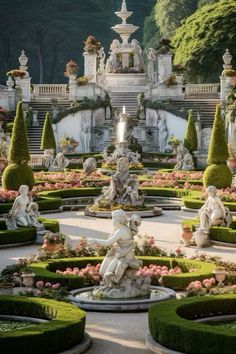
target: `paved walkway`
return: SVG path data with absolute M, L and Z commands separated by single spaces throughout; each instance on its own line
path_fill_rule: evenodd
M 93 340 L 93 346 L 86 352 L 93 354 L 145 354 L 149 353 L 145 346 L 145 338 L 148 328 L 148 322 L 147 313 L 120 314 L 88 312 L 86 329 Z M 181 228 L 180 224 L 183 219 L 193 218 L 195 214 L 178 211 L 165 211 L 163 216 L 154 218 L 144 219 L 140 228 L 140 234 L 147 234 L 155 236 L 158 246 L 167 250 L 175 250 L 179 247 L 183 248 L 188 257 L 196 253 L 198 247 L 184 248 L 180 243 Z M 112 225 L 111 220 L 86 217 L 82 213 L 74 212 L 64 212 L 66 213 L 52 214 L 45 217 L 59 219 L 62 232 L 68 234 L 67 242 L 75 246 L 80 236 L 99 237 L 107 237 L 112 230 Z M 16 262 L 19 257 L 24 257 L 37 252 L 37 246 L 31 246 L 7 249 L 0 250 L 0 270 L 8 264 Z M 225 260 L 236 262 L 236 249 L 232 249 L 224 247 L 218 247 L 214 246 L 198 251 L 211 255 L 216 255 L 220 256 Z

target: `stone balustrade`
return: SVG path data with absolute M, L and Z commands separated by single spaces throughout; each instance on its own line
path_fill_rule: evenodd
M 48 97 L 51 98 L 55 97 L 57 98 L 61 98 L 65 99 L 68 98 L 67 85 L 65 84 L 35 84 L 34 86 L 34 90 L 32 95 L 32 99 L 44 98 L 44 99 Z
M 40 167 L 44 166 L 44 155 L 31 154 L 30 157 L 30 165 L 33 167 Z
M 203 98 L 209 96 L 213 97 L 214 98 L 218 98 L 219 94 L 219 84 L 186 84 L 185 87 L 185 96 L 188 97 L 195 96 Z

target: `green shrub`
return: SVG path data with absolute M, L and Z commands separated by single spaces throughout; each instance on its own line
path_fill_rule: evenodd
M 29 186 L 30 191 L 33 187 L 34 185 L 34 177 L 32 168 L 26 163 L 21 163 L 23 164 L 11 164 L 7 166 L 3 173 L 2 180 L 2 185 L 3 189 L 12 190 L 18 190 L 20 186 L 24 184 L 28 186 Z
M 37 195 L 44 197 L 53 197 L 68 198 L 88 196 L 96 196 L 101 194 L 101 192 L 102 188 L 98 187 L 90 187 L 88 188 L 70 188 L 58 190 L 48 191 L 41 192 Z
M 40 149 L 42 150 L 49 149 L 54 149 L 52 150 L 56 151 L 56 143 L 52 126 L 49 113 L 47 111 L 46 117 L 44 123 L 42 135 L 41 144 Z
M 39 211 L 43 211 L 54 210 L 58 209 L 61 205 L 62 204 L 61 199 L 61 198 L 41 196 L 39 200 L 38 198 L 37 201 L 36 201 L 39 206 Z M 0 203 L 0 214 L 8 213 L 12 207 L 13 204 L 11 203 Z
M 170 349 L 183 353 L 200 354 L 234 354 L 236 343 L 236 333 L 234 328 L 229 329 L 222 326 L 213 326 L 193 321 L 198 318 L 221 315 L 236 314 L 236 295 L 223 295 L 212 297 L 198 297 L 162 302 L 158 304 L 154 305 L 149 308 L 149 329 L 154 340 Z
M 189 150 L 190 154 L 197 150 L 198 145 L 197 138 L 197 134 L 194 120 L 192 114 L 192 110 L 189 111 L 187 127 L 185 134 L 184 141 L 184 147 L 185 147 Z
M 197 280 L 201 280 L 212 276 L 213 269 L 215 268 L 214 264 L 192 260 L 178 258 L 152 257 L 137 257 L 143 261 L 143 265 L 148 265 L 152 264 L 165 265 L 170 268 L 178 266 L 185 272 L 187 272 L 192 268 L 197 268 L 198 271 L 191 273 L 183 273 L 171 276 L 163 276 L 163 285 L 176 290 L 183 290 L 188 286 L 190 282 Z M 68 267 L 77 267 L 80 269 L 85 267 L 88 263 L 93 265 L 102 262 L 103 258 L 101 257 L 84 257 L 80 258 L 75 258 L 51 260 L 47 262 L 37 263 L 31 264 L 31 267 L 36 275 L 36 279 L 39 280 L 54 282 L 59 282 L 69 289 L 75 289 L 90 285 L 86 283 L 86 280 L 80 277 L 72 275 L 68 275 L 55 274 L 56 270 L 64 270 Z
M 4 332 L 0 332 L 0 345 L 2 353 L 27 354 L 56 354 L 72 347 L 82 341 L 84 335 L 85 325 L 85 312 L 84 312 L 72 305 L 65 303 L 46 299 L 26 298 L 16 296 L 12 297 L 8 296 L 0 296 L 0 314 L 24 316 L 47 319 L 50 321 L 22 330 L 13 330 Z
M 185 189 L 175 188 L 165 188 L 147 187 L 143 187 L 139 188 L 139 190 L 148 196 L 157 196 L 174 197 L 181 198 L 181 197 L 189 195 L 189 190 Z
M 232 182 L 232 174 L 230 170 L 226 164 L 222 163 L 220 164 L 212 164 L 208 166 L 204 172 L 203 179 L 203 183 L 205 188 L 211 185 L 216 187 L 218 189 L 225 188 L 230 186 Z

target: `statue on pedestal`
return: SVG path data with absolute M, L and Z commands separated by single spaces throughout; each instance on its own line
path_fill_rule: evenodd
M 157 124 L 159 132 L 159 147 L 161 152 L 165 152 L 166 150 L 167 141 L 168 135 L 168 130 L 166 122 L 166 114 L 167 113 L 163 112 L 160 114 L 159 112 L 159 118 L 157 122 Z
M 142 264 L 142 261 L 136 259 L 134 252 L 135 250 L 134 236 L 138 233 L 138 227 L 141 223 L 140 217 L 134 214 L 129 221 L 124 210 L 117 210 L 112 213 L 112 218 L 114 230 L 107 240 L 94 239 L 90 238 L 88 240 L 88 245 L 91 246 L 112 246 L 111 247 L 102 263 L 100 270 L 100 274 L 102 278 L 100 285 L 93 290 L 93 296 L 108 298 L 130 298 L 147 295 L 150 291 L 150 287 L 151 279 L 148 277 L 137 276 L 137 271 Z
M 194 170 L 194 164 L 192 155 L 190 154 L 188 149 L 183 146 L 183 144 L 180 144 L 177 149 L 177 163 L 174 168 L 174 170 L 185 170 L 189 171 Z
M 146 52 L 147 57 L 148 61 L 148 68 L 147 66 L 148 72 L 148 77 L 149 83 L 154 84 L 156 80 L 155 75 L 155 65 L 157 58 L 156 52 L 155 49 L 151 48 L 149 48 Z
M 134 68 L 135 71 L 140 73 L 143 68 L 142 57 L 142 50 L 140 46 L 138 41 L 135 39 L 134 38 L 131 42 L 131 46 L 133 54 Z
M 6 225 L 8 230 L 12 230 L 16 229 L 20 226 L 21 227 L 35 227 L 39 230 L 44 229 L 44 226 L 37 220 L 40 215 L 38 211 L 38 207 L 37 203 L 33 202 L 31 196 L 29 196 L 29 187 L 26 185 L 21 185 L 19 189 L 19 196 L 15 200 L 9 214 L 4 215 L 6 221 Z
M 90 151 L 91 132 L 91 120 L 89 115 L 88 117 L 86 110 L 83 114 L 81 125 L 81 129 L 80 140 L 81 144 L 82 152 L 87 153 L 91 152 Z M 90 111 L 89 114 L 90 116 Z

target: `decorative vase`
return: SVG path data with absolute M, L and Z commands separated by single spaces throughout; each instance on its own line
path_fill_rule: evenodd
M 32 287 L 34 283 L 34 279 L 35 275 L 34 273 L 23 273 L 21 274 L 22 280 L 22 284 L 26 287 Z
M 13 295 L 13 289 L 14 285 L 11 283 L 4 283 L 0 284 L 0 294 L 3 295 Z
M 213 272 L 214 276 L 215 274 L 216 281 L 217 281 L 219 286 L 224 286 L 224 283 L 223 283 L 225 280 L 226 276 L 228 273 L 227 271 L 223 270 L 219 270 L 215 269 Z
M 187 247 L 191 246 L 191 240 L 193 236 L 193 234 L 190 228 L 188 227 L 183 227 L 183 230 L 182 237 L 185 247 Z

